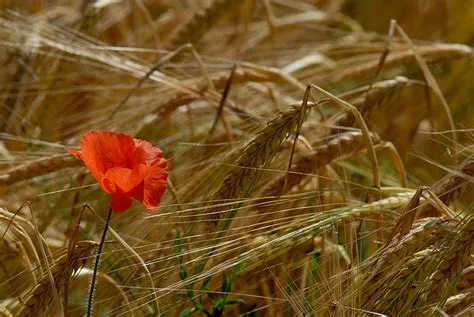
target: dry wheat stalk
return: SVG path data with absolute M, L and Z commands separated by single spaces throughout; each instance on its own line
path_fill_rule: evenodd
M 432 187 L 433 192 L 445 205 L 449 205 L 451 203 L 467 188 L 468 188 L 473 181 L 474 173 L 474 154 L 469 155 L 463 162 L 459 164 L 457 168 L 435 183 Z M 418 215 L 421 217 L 426 217 L 432 215 L 437 215 L 440 213 L 430 204 L 425 204 L 419 208 Z
M 237 168 L 232 171 L 227 175 L 222 184 L 213 196 L 213 200 L 242 197 L 247 194 L 255 181 L 260 168 L 268 164 L 271 160 L 279 151 L 282 144 L 289 135 L 296 129 L 301 110 L 300 106 L 295 106 L 283 112 L 271 121 L 237 152 L 242 153 L 234 164 Z
M 469 254 L 474 238 L 473 234 L 474 230 L 474 221 L 468 220 L 460 229 L 455 226 L 451 228 L 451 232 L 444 234 L 443 239 L 424 250 L 418 252 L 409 257 L 408 261 L 402 263 L 402 267 L 395 267 L 381 282 L 388 283 L 384 286 L 387 290 L 384 294 L 371 292 L 372 297 L 366 297 L 366 305 L 372 309 L 384 312 L 390 311 L 400 313 L 411 311 L 422 305 L 433 303 L 441 300 L 449 283 L 451 283 L 459 276 Z M 375 286 L 373 283 L 370 287 L 376 287 L 376 285 L 384 285 L 377 281 Z
M 0 176 L 0 185 L 4 186 L 13 184 L 17 182 L 33 178 L 34 177 L 54 172 L 64 168 L 71 167 L 82 166 L 81 162 L 70 155 L 66 154 L 62 154 L 49 157 L 38 159 L 28 163 L 23 164 L 7 170 L 3 172 Z
M 316 147 L 311 153 L 299 157 L 295 163 L 291 168 L 291 172 L 289 175 L 288 173 L 286 191 L 283 193 L 283 185 L 285 182 L 286 175 L 283 175 L 273 180 L 267 185 L 263 191 L 263 196 L 265 197 L 282 195 L 293 187 L 299 184 L 307 175 L 312 173 L 319 168 L 342 156 L 352 154 L 361 150 L 366 147 L 362 133 L 358 131 L 354 131 L 337 135 L 328 142 Z M 374 144 L 378 144 L 380 141 L 378 137 L 372 134 L 371 137 Z
M 178 94 L 174 99 L 170 99 L 163 103 L 158 106 L 154 111 L 159 115 L 154 121 L 160 120 L 164 117 L 168 116 L 181 106 L 186 105 L 201 98 L 202 97 L 188 95 Z M 243 120 L 251 120 L 258 123 L 262 123 L 264 121 L 250 111 L 237 104 L 231 100 L 227 100 L 226 103 L 227 103 L 226 107 L 235 114 Z
M 287 29 L 311 25 L 334 24 L 340 25 L 344 28 L 350 29 L 354 33 L 348 36 L 350 41 L 353 41 L 359 37 L 363 32 L 361 26 L 354 20 L 338 12 L 332 13 L 332 14 L 312 8 L 311 10 L 304 12 L 298 12 L 293 14 L 289 14 L 272 19 L 270 18 L 271 10 L 266 10 L 267 16 L 267 21 L 253 24 L 251 28 L 252 33 L 254 33 L 252 37 L 242 45 L 241 51 L 246 53 L 253 50 L 256 47 L 264 47 L 264 42 L 272 39 L 272 35 L 278 35 L 283 37 Z M 264 22 L 269 24 L 269 28 L 262 28 Z M 265 2 L 270 0 L 261 0 Z M 327 49 L 326 47 L 321 50 Z
M 454 162 L 457 163 L 458 155 L 457 150 L 458 142 L 458 138 L 455 123 L 449 106 L 437 82 L 429 68 L 424 58 L 400 25 L 393 19 L 390 24 L 391 26 L 391 30 L 397 30 L 403 41 L 407 43 L 413 53 L 416 60 L 420 68 L 427 83 L 439 100 L 445 113 L 448 120 L 451 131 L 453 144 L 453 154 Z M 469 55 L 472 56 L 472 47 Z
M 352 208 L 345 213 L 340 216 L 347 217 L 359 217 L 362 215 L 367 215 L 374 212 L 378 212 L 384 209 L 395 209 L 400 208 L 407 204 L 412 196 L 414 192 L 404 192 L 385 198 L 381 199 L 371 203 L 356 207 Z M 424 208 L 424 205 L 434 200 L 427 199 L 423 197 L 420 197 L 420 202 L 421 206 L 417 208 Z M 463 184 L 469 184 L 468 182 Z
M 409 257 L 413 254 L 426 248 L 440 240 L 448 232 L 449 232 L 445 225 L 445 221 L 438 218 L 425 218 L 418 222 L 410 231 L 398 241 L 393 241 L 384 249 L 375 256 L 376 265 L 368 270 L 373 280 L 379 279 L 380 275 L 387 269 L 387 263 L 393 263 L 398 259 Z
M 283 285 L 287 285 L 287 278 L 293 280 L 299 276 L 303 275 L 303 280 L 306 275 L 301 269 L 300 265 L 308 261 L 308 257 L 316 251 L 317 241 L 312 235 L 308 235 L 300 236 L 290 239 L 279 241 L 279 237 L 275 235 L 268 235 L 264 236 L 258 236 L 252 239 L 249 244 L 249 250 L 254 250 L 258 248 L 259 252 L 253 252 L 246 262 L 246 268 L 236 282 L 236 286 L 245 288 L 246 292 L 250 290 L 267 295 L 274 294 L 278 297 L 284 296 L 278 284 Z M 260 304 L 259 301 L 251 300 L 252 304 Z M 331 250 L 331 255 L 337 256 L 336 251 Z M 301 287 L 301 296 L 304 296 L 304 289 Z M 292 298 L 293 302 L 301 298 Z M 271 270 L 275 275 L 267 273 Z M 266 317 L 266 312 L 262 312 Z M 240 290 L 236 289 L 237 293 Z
M 460 280 L 457 286 L 457 289 L 461 291 L 465 290 L 474 286 L 474 265 L 471 265 L 463 270 L 461 274 Z
M 364 264 L 363 270 L 364 278 L 363 294 L 364 301 L 370 301 L 379 291 L 375 285 L 383 285 L 385 280 L 389 280 L 393 273 L 392 269 L 396 267 L 401 259 L 410 260 L 417 252 L 421 252 L 444 237 L 448 231 L 445 225 L 445 222 L 437 218 L 428 218 L 419 221 L 417 226 L 413 229 L 399 241 L 393 241 L 390 245 L 376 253 L 370 261 Z
M 289 259 L 296 262 L 315 251 L 318 243 L 318 240 L 311 235 L 297 236 L 293 238 L 282 240 L 276 235 L 261 235 L 255 237 L 248 242 L 249 250 L 259 249 L 259 252 L 248 258 L 248 262 L 245 270 L 246 274 L 257 274 L 258 272 L 265 271 L 265 266 L 273 266 L 283 262 Z
M 296 130 L 301 115 L 302 107 L 298 104 L 294 104 L 288 109 L 282 112 L 263 127 L 254 137 L 241 147 L 230 153 L 226 159 L 234 168 L 228 172 L 220 185 L 212 195 L 210 201 L 218 201 L 224 199 L 232 199 L 245 197 L 249 195 L 257 182 L 261 173 L 261 169 L 267 165 L 276 155 L 281 149 L 282 144 L 290 134 Z M 208 232 L 214 232 L 214 238 L 208 240 L 208 243 L 213 246 L 208 255 L 216 251 L 215 246 L 217 241 L 223 237 L 237 211 L 237 210 L 226 204 L 215 207 L 207 208 L 206 214 L 212 212 L 213 221 L 207 223 L 208 227 Z M 196 265 L 198 267 L 205 268 L 208 257 Z M 221 219 L 225 219 L 220 228 L 216 231 Z M 235 152 L 240 156 L 235 160 Z M 313 102 L 310 106 L 314 106 Z
M 421 56 L 428 62 L 447 60 L 468 57 L 472 56 L 472 48 L 466 45 L 456 44 L 439 44 L 418 47 L 418 50 Z M 333 84 L 345 79 L 355 76 L 364 76 L 368 74 L 373 74 L 379 66 L 379 60 L 374 60 L 369 62 L 355 66 L 346 68 L 341 70 L 339 69 L 336 74 L 330 76 L 330 83 Z M 385 59 L 384 68 L 392 67 L 409 63 L 413 61 L 415 54 L 411 49 L 399 52 L 393 52 Z M 323 80 L 328 79 L 323 77 Z
M 212 190 L 210 199 L 207 201 L 214 202 L 229 199 L 242 198 L 249 195 L 257 182 L 264 167 L 272 160 L 281 149 L 282 144 L 293 131 L 297 128 L 300 117 L 301 109 L 300 104 L 292 104 L 287 110 L 282 112 L 271 120 L 255 134 L 255 136 L 243 145 L 228 153 L 224 159 L 224 169 L 226 173 L 221 179 L 215 190 Z M 217 245 L 217 241 L 223 237 L 237 210 L 233 208 L 233 204 L 220 204 L 215 206 L 209 205 L 205 210 L 204 215 L 212 214 L 212 221 L 205 222 L 207 233 L 212 233 L 215 238 L 207 240 L 207 243 L 212 246 L 205 259 L 197 264 L 197 267 L 204 268 L 212 252 L 216 251 L 214 246 Z M 215 165 L 206 172 L 211 173 L 215 179 L 215 175 L 222 174 L 216 171 Z M 196 187 L 195 183 L 189 183 L 185 190 Z M 221 219 L 227 220 L 221 224 L 221 228 L 216 231 Z M 310 106 L 315 106 L 312 102 Z M 202 181 L 196 178 L 196 181 Z
M 198 77 L 185 80 L 180 80 L 180 84 L 183 89 L 175 89 L 175 91 L 156 106 L 154 111 L 159 115 L 149 125 L 156 125 L 156 121 L 173 112 L 179 107 L 193 101 L 204 100 L 212 104 L 218 104 L 221 98 L 220 94 L 213 90 L 209 90 L 208 87 L 213 86 L 217 89 L 224 87 L 228 79 L 228 72 L 219 72 L 208 76 L 208 80 L 204 77 Z M 252 82 L 273 82 L 283 84 L 287 84 L 299 90 L 305 90 L 305 86 L 291 75 L 282 72 L 276 68 L 268 67 L 246 62 L 241 62 L 236 69 L 232 81 L 233 85 L 242 84 Z M 231 111 L 244 120 L 251 120 L 258 123 L 264 121 L 247 109 L 245 109 L 231 100 L 227 100 L 228 106 Z M 151 80 L 153 75 L 148 75 Z M 149 69 L 147 75 L 151 74 Z M 136 111 L 134 110 L 134 116 L 136 116 Z M 146 112 L 149 113 L 148 107 Z
M 349 218 L 354 217 L 359 217 L 363 216 L 368 215 L 375 212 L 379 212 L 382 210 L 393 209 L 397 209 L 402 207 L 409 202 L 409 201 L 413 193 L 401 193 L 391 196 L 375 201 L 374 202 L 351 208 L 341 215 L 341 219 L 347 217 Z
M 458 233 L 452 238 L 445 243 L 450 245 L 449 246 L 446 251 L 442 253 L 435 272 L 430 277 L 424 290 L 423 288 L 423 294 L 419 301 L 423 304 L 427 304 L 435 302 L 438 299 L 442 298 L 444 290 L 449 283 L 461 275 L 463 269 L 469 259 L 471 247 L 474 241 L 474 220 L 468 219 L 466 223 L 460 228 Z
M 371 287 L 383 287 L 385 292 L 374 292 L 372 297 L 366 299 L 364 308 L 380 312 L 389 312 L 387 311 L 397 312 L 401 310 L 402 306 L 406 303 L 417 284 L 425 279 L 433 270 L 433 263 L 437 260 L 433 259 L 439 254 L 440 250 L 430 248 L 418 252 L 412 255 L 407 262 L 401 262 L 401 267 L 394 268 L 386 278 L 375 285 L 371 285 Z
M 178 46 L 187 43 L 197 44 L 214 25 L 226 18 L 230 15 L 234 15 L 247 5 L 251 5 L 247 9 L 251 9 L 253 5 L 249 2 L 255 2 L 255 0 L 250 1 L 214 0 L 206 8 L 197 11 L 184 23 L 179 26 L 170 36 L 168 42 L 172 46 Z M 339 23 L 344 25 L 359 33 L 362 32 L 361 27 L 353 20 L 339 13 L 334 13 L 330 15 L 322 11 L 313 10 L 309 12 L 299 13 L 290 15 L 280 18 L 275 17 L 268 0 L 262 0 L 263 5 L 266 16 L 265 22 L 269 26 L 241 50 L 246 51 L 249 47 L 254 47 L 269 36 L 275 34 L 276 29 L 280 29 L 313 23 L 321 24 L 331 22 Z M 243 25 L 246 33 L 247 25 Z M 257 25 L 259 32 L 262 28 Z
M 157 114 L 156 118 L 145 126 L 155 126 L 156 122 L 169 115 L 181 106 L 185 105 L 198 100 L 206 100 L 211 103 L 215 103 L 218 99 L 216 94 L 205 90 L 208 86 L 208 82 L 203 77 L 199 77 L 181 81 L 182 85 L 197 93 L 190 94 L 180 91 L 176 91 L 157 105 L 154 110 Z M 293 86 L 297 85 L 299 89 L 304 89 L 304 85 L 298 83 L 290 76 L 284 74 L 280 74 L 277 69 L 266 67 L 260 67 L 251 63 L 240 63 L 236 69 L 232 81 L 232 85 L 243 84 L 253 82 L 267 82 L 288 83 Z M 227 100 L 227 108 L 243 120 L 250 120 L 256 123 L 261 123 L 264 121 L 260 117 L 231 100 Z M 227 81 L 229 76 L 228 72 L 219 72 L 210 75 L 210 79 L 216 89 L 220 89 L 224 87 Z
M 2 239 L 6 246 L 13 248 L 18 247 L 18 251 L 23 257 L 32 275 L 32 278 L 36 281 L 43 274 L 43 270 L 38 252 L 39 248 L 39 244 L 43 242 L 36 239 L 34 228 L 29 221 L 22 217 L 14 214 L 0 207 L 0 232 L 2 236 Z M 8 253 L 13 252 L 12 248 L 9 250 L 3 250 Z
M 214 0 L 205 8 L 195 12 L 191 18 L 185 23 L 178 25 L 177 29 L 172 33 L 168 41 L 173 47 L 188 43 L 197 44 L 207 31 L 211 29 L 213 25 L 227 16 L 229 12 L 233 12 L 238 11 L 238 9 L 245 1 L 223 0 Z
M 351 101 L 352 105 L 359 109 L 360 113 L 366 121 L 372 108 L 382 103 L 402 88 L 411 87 L 415 85 L 420 86 L 425 86 L 424 82 L 413 80 L 402 76 L 398 76 L 393 79 L 385 80 L 377 82 L 372 85 L 358 89 L 353 92 L 341 94 L 340 97 L 346 99 L 355 93 L 361 93 L 355 100 Z M 331 124 L 335 126 L 334 130 L 338 131 L 338 127 L 349 127 L 354 125 L 354 116 L 349 112 L 345 112 L 336 116 Z M 366 123 L 370 126 L 370 122 Z
M 8 235 L 4 235 L 0 240 L 0 262 L 3 262 L 9 259 L 14 258 L 20 254 L 21 249 L 18 242 L 13 239 Z
M 77 270 L 84 266 L 94 247 L 98 245 L 95 241 L 78 241 L 69 261 L 67 252 L 57 259 L 51 269 L 57 289 L 61 291 L 66 282 L 66 279 L 70 277 Z M 23 300 L 23 304 L 16 316 L 34 316 L 43 315 L 47 310 L 52 300 L 51 295 L 51 288 L 48 276 L 45 274 L 38 282 L 28 293 L 29 295 Z
M 444 307 L 443 311 L 451 316 L 457 315 L 455 316 L 472 316 L 473 311 L 474 307 L 473 308 L 474 298 L 474 287 L 469 289 L 468 289 L 461 293 L 452 296 L 448 298 Z
M 13 231 L 5 232 L 8 225 L 4 218 L 0 216 L 0 223 L 5 221 L 6 225 L 0 225 L 0 262 L 2 262 L 12 258 L 14 258 L 20 254 L 21 247 L 20 247 L 18 239 Z
M 445 276 L 449 279 L 451 279 L 456 275 L 460 274 L 470 255 L 472 245 L 474 241 L 474 219 L 467 219 L 465 224 L 460 227 L 454 241 L 450 241 L 446 242 L 450 245 L 449 249 L 449 253 L 443 256 L 443 261 L 440 265 L 438 269 L 442 271 Z
M 366 279 L 364 295 L 366 303 L 377 303 L 378 308 L 388 309 L 391 307 L 397 311 L 403 307 L 403 300 L 396 299 L 397 307 L 391 306 L 392 300 L 391 295 L 395 296 L 400 289 L 396 289 L 396 291 L 383 296 L 383 300 L 379 301 L 373 298 L 377 292 L 375 285 L 384 285 L 379 281 L 384 281 L 396 279 L 403 280 L 408 277 L 400 275 L 405 271 L 398 272 L 398 277 L 389 278 L 394 274 L 387 269 L 392 262 L 399 263 L 395 260 L 406 258 L 410 259 L 410 255 L 417 250 L 423 249 L 437 242 L 451 232 L 455 231 L 456 227 L 451 220 L 441 222 L 435 219 L 428 219 L 424 225 L 416 227 L 407 235 L 403 237 L 399 242 L 393 243 L 387 248 L 381 250 L 383 253 L 376 253 L 376 266 L 369 266 L 370 278 Z M 463 228 L 462 233 L 456 238 L 457 244 L 448 248 L 444 247 L 443 249 L 450 253 L 449 258 L 445 253 L 441 258 L 439 266 L 435 267 L 431 267 L 432 272 L 429 279 L 425 283 L 426 285 L 423 290 L 423 296 L 419 298 L 419 302 L 426 302 L 428 298 L 439 298 L 439 293 L 441 282 L 452 279 L 455 271 L 458 275 L 472 244 L 471 234 L 473 221 L 469 221 Z M 449 175 L 435 186 L 438 195 L 445 194 L 447 188 L 452 188 L 456 189 L 456 185 L 467 178 L 465 174 L 472 172 L 472 158 L 468 158 L 461 165 L 459 169 L 464 172 L 453 175 Z M 453 195 L 445 196 L 446 201 L 452 200 Z M 448 269 L 452 271 L 442 271 Z M 439 292 L 434 295 L 433 292 Z M 424 274 L 419 275 L 421 278 Z

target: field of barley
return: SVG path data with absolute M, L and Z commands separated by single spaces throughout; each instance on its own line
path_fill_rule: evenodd
M 474 316 L 474 139 L 474 32 L 474 0 L 0 0 L 0 316 L 160 316 L 165 317 L 276 316 Z M 103 235 L 112 193 L 82 155 L 72 151 L 84 150 L 83 136 L 90 131 L 116 131 L 146 141 L 163 150 L 169 172 L 159 207 L 149 211 L 143 197 L 121 212 L 113 212 Z

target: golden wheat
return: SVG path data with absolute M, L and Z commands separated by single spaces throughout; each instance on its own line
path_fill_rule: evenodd
M 286 179 L 286 190 L 289 190 L 301 182 L 301 180 L 321 167 L 344 155 L 350 155 L 363 149 L 366 147 L 362 133 L 358 132 L 347 132 L 336 136 L 326 142 L 321 142 L 322 145 L 315 147 L 311 154 L 310 153 L 298 158 L 294 165 L 291 167 L 291 171 L 287 178 L 286 175 L 284 175 L 274 179 L 267 185 L 263 192 L 263 197 L 277 196 L 285 194 L 283 187 Z M 373 141 L 375 145 L 381 141 L 376 136 L 372 135 Z
M 82 166 L 81 162 L 70 155 L 56 155 L 35 160 L 31 162 L 19 165 L 5 171 L 0 176 L 0 185 L 10 185 L 25 180 L 57 171 L 66 168 L 71 167 Z
M 90 256 L 92 251 L 98 244 L 93 241 L 78 241 L 68 261 L 68 254 L 63 255 L 57 259 L 51 269 L 54 279 L 58 291 L 62 291 L 67 279 L 69 279 L 72 274 L 84 266 Z M 17 313 L 18 316 L 37 316 L 47 311 L 52 299 L 50 282 L 48 276 L 44 275 L 31 290 L 26 293 L 29 295 L 22 300 L 24 304 Z
M 169 163 L 169 187 L 155 214 L 143 214 L 139 203 L 112 218 L 112 234 L 119 243 L 104 256 L 107 274 L 100 272 L 104 282 L 94 307 L 98 314 L 133 316 L 151 315 L 172 316 L 324 316 L 388 315 L 392 316 L 473 315 L 473 232 L 472 210 L 473 146 L 473 112 L 470 103 L 472 77 L 471 0 L 443 3 L 399 1 L 388 4 L 371 1 L 255 0 L 65 1 L 9 1 L 0 1 L 0 59 L 2 66 L 0 97 L 0 155 L 3 163 L 0 175 L 0 204 L 19 207 L 24 200 L 33 200 L 32 214 L 0 210 L 0 312 L 10 316 L 54 315 L 62 303 L 65 315 L 73 317 L 82 315 L 87 278 L 91 272 L 86 263 L 96 243 L 79 240 L 101 234 L 92 209 L 101 210 L 108 204 L 106 195 L 69 177 L 67 168 L 83 166 L 79 160 L 55 150 L 77 142 L 86 130 L 107 129 L 133 134 L 162 148 Z M 72 214 L 85 202 L 92 206 L 74 223 Z M 462 164 L 452 164 L 452 159 L 463 155 L 466 159 Z M 299 104 L 304 90 L 309 111 Z M 75 272 L 82 278 L 68 284 Z M 394 16 L 400 20 L 387 25 Z

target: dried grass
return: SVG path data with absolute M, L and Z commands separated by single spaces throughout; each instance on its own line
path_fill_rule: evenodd
M 74 249 L 74 251 L 69 260 L 67 254 L 65 254 L 55 260 L 55 262 L 51 267 L 51 271 L 53 275 L 55 284 L 59 292 L 61 291 L 66 282 L 69 277 L 85 265 L 87 260 L 91 255 L 93 248 L 99 244 L 93 241 L 78 241 Z M 48 275 L 44 275 L 31 290 L 27 291 L 28 296 L 22 300 L 23 306 L 17 313 L 18 316 L 36 316 L 48 311 L 50 303 L 52 302 L 51 288 Z
M 170 165 L 169 189 L 155 214 L 143 214 L 139 204 L 112 218 L 114 248 L 105 248 L 101 267 L 95 312 L 105 315 L 142 316 L 160 314 L 164 316 L 345 316 L 370 315 L 418 316 L 433 315 L 472 315 L 473 265 L 473 112 L 470 101 L 472 73 L 470 37 L 472 6 L 461 1 L 451 1 L 449 6 L 402 1 L 381 6 L 377 2 L 289 0 L 229 0 L 92 1 L 71 0 L 42 2 L 0 1 L 0 59 L 3 75 L 0 81 L 0 203 L 0 311 L 11 316 L 44 316 L 54 314 L 62 303 L 64 316 L 83 316 L 90 274 L 89 258 L 101 232 L 92 209 L 100 214 L 107 209 L 107 197 L 83 170 L 80 161 L 65 153 L 89 129 L 110 129 L 128 133 L 162 147 Z M 25 201 L 32 201 L 32 215 L 22 208 Z M 386 37 L 387 22 L 397 17 Z M 84 208 L 76 221 L 76 214 L 85 202 L 92 207 Z M 455 155 L 465 161 L 453 165 Z

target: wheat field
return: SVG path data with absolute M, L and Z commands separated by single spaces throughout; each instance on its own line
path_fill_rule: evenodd
M 112 130 L 147 140 L 162 149 L 169 164 L 168 187 L 159 207 L 152 213 L 136 202 L 126 211 L 113 215 L 99 266 L 93 316 L 302 316 L 474 316 L 474 192 L 472 184 L 474 177 L 473 36 L 474 1 L 284 0 L 0 0 L 0 312 L 1 316 L 85 316 L 94 259 L 110 200 L 84 166 L 67 151 L 78 148 L 81 137 L 89 130 Z

